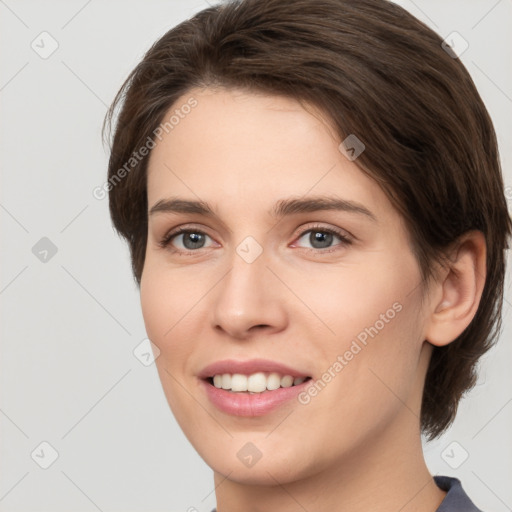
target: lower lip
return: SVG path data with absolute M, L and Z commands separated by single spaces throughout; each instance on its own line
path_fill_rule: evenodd
M 231 415 L 247 417 L 261 416 L 271 412 L 293 399 L 310 383 L 311 379 L 300 384 L 286 388 L 279 388 L 275 390 L 251 394 L 247 392 L 233 392 L 218 388 L 208 382 L 208 381 L 201 379 L 202 384 L 210 401 L 221 411 Z

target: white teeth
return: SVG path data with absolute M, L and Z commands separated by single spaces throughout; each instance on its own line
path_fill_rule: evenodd
M 248 380 L 246 375 L 238 374 L 233 374 L 231 378 L 231 390 L 234 391 L 247 391 L 247 382 Z
M 263 372 L 258 372 L 248 376 L 243 374 L 218 374 L 213 376 L 213 384 L 216 388 L 238 392 L 261 393 L 267 390 L 275 390 L 281 387 L 285 388 L 303 383 L 307 377 L 294 377 L 290 375 L 281 375 L 274 372 L 267 374 Z
M 293 379 L 293 377 L 289 375 L 286 375 L 281 378 L 281 387 L 291 387 L 293 384 L 294 377 Z
M 247 390 L 250 392 L 255 392 L 260 393 L 266 390 L 267 380 L 265 374 L 261 372 L 250 375 L 247 380 Z
M 279 388 L 281 384 L 281 378 L 279 374 L 275 373 L 271 373 L 268 377 L 267 379 L 267 383 L 266 388 L 269 390 L 274 390 Z
M 222 389 L 226 389 L 227 390 L 231 389 L 231 374 L 223 374 L 221 383 Z

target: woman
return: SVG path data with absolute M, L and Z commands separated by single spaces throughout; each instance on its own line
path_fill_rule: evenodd
M 493 125 L 471 79 L 454 51 L 440 37 L 397 5 L 381 0 L 244 0 L 206 9 L 157 40 L 128 78 L 112 105 L 107 122 L 119 106 L 109 166 L 108 192 L 113 225 L 129 244 L 147 332 L 159 355 L 155 361 L 168 403 L 188 439 L 214 472 L 218 512 L 280 510 L 478 511 L 457 479 L 431 475 L 424 461 L 420 435 L 437 438 L 453 421 L 461 395 L 476 383 L 476 364 L 498 335 L 507 243 L 511 232 Z

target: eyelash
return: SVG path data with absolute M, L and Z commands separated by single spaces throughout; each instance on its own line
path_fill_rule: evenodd
M 195 229 L 192 227 L 181 227 L 166 234 L 157 244 L 162 248 L 166 248 L 172 252 L 187 255 L 194 253 L 199 253 L 203 248 L 192 250 L 186 250 L 170 248 L 170 244 L 173 239 L 181 234 L 188 233 L 196 233 L 208 236 L 210 235 L 199 229 Z M 342 241 L 337 245 L 347 246 L 352 244 L 352 240 L 345 234 L 339 230 L 332 228 L 327 228 L 319 225 L 315 225 L 301 231 L 297 238 L 298 239 L 302 238 L 307 233 L 313 231 L 335 235 Z M 335 247 L 333 248 L 320 249 L 310 248 L 301 248 L 309 251 L 325 254 L 340 250 Z

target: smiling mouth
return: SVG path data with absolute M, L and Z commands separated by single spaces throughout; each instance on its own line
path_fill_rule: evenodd
M 296 377 L 275 372 L 258 372 L 248 375 L 237 373 L 232 374 L 228 373 L 218 374 L 205 379 L 207 382 L 216 388 L 235 393 L 257 394 L 276 390 L 282 388 L 297 386 L 311 379 L 311 377 Z

